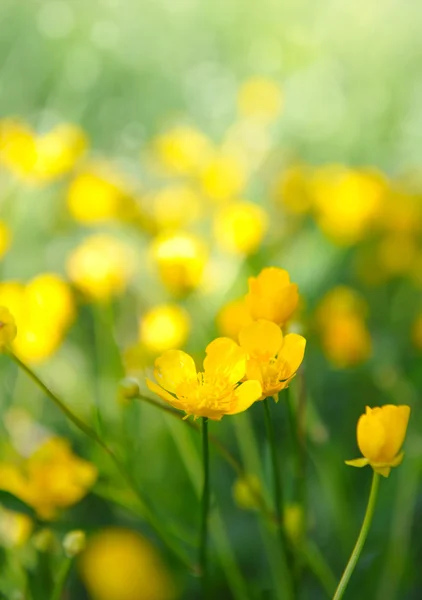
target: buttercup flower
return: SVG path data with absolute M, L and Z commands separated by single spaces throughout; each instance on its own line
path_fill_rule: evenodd
M 222 207 L 217 213 L 214 223 L 214 231 L 217 241 L 224 251 L 243 254 L 250 254 L 256 251 L 260 244 L 265 234 L 268 227 L 268 215 L 262 207 L 250 202 L 242 201 L 238 201 Z
M 364 457 L 345 462 L 350 466 L 361 467 L 369 464 L 375 472 L 385 477 L 389 476 L 392 467 L 398 466 L 402 461 L 404 453 L 400 451 L 405 438 L 410 412 L 410 407 L 406 405 L 383 405 L 385 406 L 372 408 L 366 406 L 366 413 L 360 417 L 357 426 L 357 440 L 359 448 Z
M 150 352 L 157 353 L 163 352 L 172 348 L 183 346 L 188 336 L 190 329 L 190 319 L 188 313 L 182 308 L 175 304 L 162 304 L 153 307 L 142 316 L 139 327 L 139 336 L 140 340 Z
M 290 381 L 296 373 L 303 360 L 307 340 L 301 336 L 293 333 L 283 336 L 279 327 L 270 321 L 258 320 L 243 328 L 239 334 L 239 344 L 247 353 L 248 357 L 246 375 L 249 380 L 258 380 L 262 387 L 261 399 L 272 396 L 288 386 Z
M 298 289 L 297 285 L 290 282 L 289 274 L 286 270 L 275 267 L 269 267 L 262 270 L 258 276 L 249 278 L 249 292 L 246 297 L 249 310 L 253 319 L 263 319 L 274 322 L 278 325 L 282 325 L 291 317 L 297 306 L 299 300 Z
M 217 315 L 216 321 L 219 332 L 222 336 L 231 338 L 237 341 L 240 330 L 246 325 L 252 322 L 248 307 L 244 296 L 240 298 L 229 302 L 222 307 Z
M 159 384 L 147 379 L 149 389 L 159 395 L 162 399 L 178 409 L 185 411 L 187 416 L 192 415 L 196 417 L 207 417 L 213 420 L 219 420 L 225 415 L 237 414 L 244 411 L 260 398 L 262 391 L 260 382 L 253 380 L 238 384 L 246 375 L 246 352 L 232 340 L 227 338 L 217 338 L 207 346 L 203 372 L 197 372 L 194 361 L 191 356 L 180 350 L 168 350 L 155 361 L 154 375 Z
M 13 316 L 7 308 L 0 306 L 0 350 L 10 345 L 16 337 L 17 331 L 15 320 Z

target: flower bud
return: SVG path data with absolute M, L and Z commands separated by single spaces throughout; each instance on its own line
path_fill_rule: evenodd
M 64 538 L 63 542 L 63 546 L 65 553 L 68 558 L 72 558 L 80 553 L 85 549 L 86 545 L 86 538 L 85 533 L 81 530 L 75 530 L 69 532 Z

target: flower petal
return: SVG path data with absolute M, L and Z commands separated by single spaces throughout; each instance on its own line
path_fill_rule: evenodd
M 297 371 L 303 361 L 306 345 L 306 340 L 303 336 L 293 333 L 285 335 L 282 347 L 280 351 L 280 355 L 287 365 L 287 378 L 292 377 Z
M 368 459 L 366 458 L 358 458 L 356 459 L 344 461 L 346 462 L 344 463 L 350 466 L 351 466 L 360 468 L 368 465 L 369 463 Z
M 273 322 L 261 319 L 245 326 L 239 333 L 239 342 L 242 348 L 244 348 L 251 358 L 267 362 L 277 354 L 281 347 L 283 342 L 283 335 L 280 328 Z
M 374 471 L 379 474 L 386 478 L 390 475 L 391 469 L 391 467 L 387 466 L 385 466 L 381 467 L 372 465 Z
M 226 413 L 232 415 L 237 414 L 246 410 L 256 401 L 261 397 L 262 391 L 261 384 L 257 381 L 247 381 L 238 386 L 234 393 L 236 400 L 234 408 Z
M 379 417 L 386 431 L 386 440 L 382 450 L 382 461 L 388 462 L 392 461 L 399 451 L 404 441 L 410 414 L 410 407 L 405 405 L 398 406 L 392 405 L 383 405 L 379 413 Z
M 235 384 L 242 380 L 246 371 L 246 354 L 244 350 L 230 338 L 220 337 L 211 342 L 206 349 L 207 356 L 204 361 L 204 371 L 209 375 L 215 375 L 227 378 L 230 383 Z
M 367 412 L 359 418 L 357 426 L 357 440 L 359 448 L 363 455 L 371 462 L 381 462 L 381 455 L 382 449 L 386 441 L 386 431 L 378 416 L 378 410 L 376 409 L 372 410 L 367 408 Z
M 149 390 L 156 394 L 162 399 L 168 403 L 177 407 L 178 402 L 176 398 L 169 393 L 160 386 L 151 380 L 146 377 L 146 383 Z
M 157 381 L 162 387 L 175 394 L 179 385 L 187 381 L 196 380 L 197 374 L 195 364 L 191 356 L 184 352 L 179 350 L 168 350 L 155 360 L 155 365 L 154 374 Z

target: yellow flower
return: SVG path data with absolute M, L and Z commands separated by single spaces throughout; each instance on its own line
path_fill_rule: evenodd
M 86 136 L 83 130 L 75 125 L 63 123 L 57 126 L 47 133 L 41 136 L 36 139 L 36 152 L 37 156 L 33 171 L 33 175 L 37 180 L 44 181 L 49 181 L 68 173 L 75 165 L 85 152 L 88 144 Z
M 229 302 L 221 308 L 217 316 L 217 325 L 219 333 L 223 336 L 238 340 L 239 333 L 242 328 L 252 322 L 252 318 L 247 305 L 245 297 L 243 297 Z
M 212 160 L 210 160 L 203 170 L 201 178 L 202 187 L 205 194 L 214 201 L 226 201 L 239 195 L 245 187 L 247 176 L 244 166 L 236 157 L 229 154 L 216 155 Z
M 239 201 L 230 204 L 221 208 L 216 215 L 214 225 L 214 231 L 218 244 L 226 251 L 235 253 L 250 254 L 257 250 L 265 234 L 268 227 L 268 218 L 267 214 L 262 207 L 252 203 L 244 201 Z
M 400 451 L 405 438 L 410 412 L 410 407 L 406 405 L 383 405 L 385 406 L 372 408 L 366 406 L 366 413 L 360 417 L 357 426 L 357 440 L 359 448 L 365 458 L 346 461 L 346 464 L 357 467 L 362 467 L 369 464 L 375 471 L 385 477 L 389 476 L 392 467 L 398 466 L 402 461 L 404 453 Z
M 0 221 L 0 258 L 2 258 L 10 247 L 11 237 L 10 231 L 7 225 L 2 221 Z
M 207 346 L 203 372 L 197 372 L 194 361 L 191 356 L 179 350 L 170 350 L 166 352 L 155 361 L 154 375 L 159 384 L 147 379 L 147 384 L 150 390 L 158 394 L 162 399 L 178 409 L 185 411 L 187 416 L 191 415 L 195 417 L 207 417 L 214 420 L 219 420 L 225 415 L 237 414 L 244 411 L 261 397 L 261 386 L 258 381 L 249 381 L 239 384 L 246 374 L 246 352 L 233 341 L 227 338 L 217 338 Z
M 118 295 L 125 290 L 132 271 L 131 254 L 126 246 L 113 237 L 103 234 L 97 234 L 89 237 L 71 253 L 67 263 L 67 270 L 70 278 L 79 289 L 89 297 L 95 300 L 103 301 L 107 300 L 114 295 Z
M 211 150 L 211 145 L 207 137 L 199 131 L 191 127 L 185 126 L 176 126 L 159 136 L 155 141 L 155 147 L 158 157 L 166 168 L 171 172 L 183 175 L 191 175 L 197 173 L 208 156 Z
M 37 159 L 36 142 L 35 134 L 23 123 L 17 120 L 10 119 L 0 120 L 0 164 L 5 166 L 16 176 L 26 179 L 32 175 L 33 169 Z
M 43 273 L 32 279 L 25 287 L 25 300 L 27 307 L 28 317 L 32 317 L 34 321 L 43 322 L 43 324 L 54 323 L 55 328 L 63 329 L 68 327 L 75 317 L 75 305 L 71 290 L 69 286 L 62 278 L 55 274 L 51 273 Z
M 33 529 L 33 522 L 29 516 L 2 508 L 0 508 L 0 542 L 3 547 L 19 547 L 25 544 L 29 538 Z
M 138 533 L 123 528 L 109 528 L 93 536 L 88 542 L 86 550 L 82 555 L 79 564 L 82 578 L 93 600 L 172 600 L 176 597 L 174 584 L 160 557 L 149 541 Z
M 6 307 L 0 306 L 0 350 L 11 345 L 15 338 L 17 334 L 17 329 L 14 317 Z
M 166 287 L 174 294 L 181 295 L 188 293 L 200 285 L 208 257 L 205 246 L 200 238 L 186 233 L 181 232 L 175 233 L 162 234 L 155 239 L 152 246 L 152 254 L 157 266 L 160 277 Z
M 157 224 L 160 229 L 176 229 L 193 222 L 198 218 L 201 212 L 201 200 L 199 195 L 190 187 L 186 185 L 176 184 L 163 188 L 155 193 L 152 198 L 153 213 Z
M 275 81 L 262 77 L 253 77 L 244 82 L 240 88 L 238 96 L 238 110 L 242 116 L 251 118 L 258 119 L 264 122 L 271 122 L 280 114 L 282 106 L 282 96 L 280 88 Z
M 190 321 L 188 313 L 176 304 L 165 304 L 155 306 L 144 314 L 141 319 L 139 328 L 140 336 L 140 340 L 151 353 L 158 353 L 185 345 L 190 329 Z
M 280 328 L 271 321 L 259 320 L 243 328 L 239 334 L 239 344 L 246 352 L 248 356 L 246 376 L 249 380 L 257 380 L 261 384 L 262 390 L 261 399 L 272 396 L 288 386 L 290 381 L 295 375 L 303 360 L 307 340 L 301 336 L 293 333 L 283 336 Z
M 290 282 L 289 274 L 286 270 L 275 267 L 269 267 L 262 270 L 258 276 L 249 278 L 249 292 L 246 297 L 248 306 L 253 319 L 264 319 L 282 325 L 291 317 L 297 306 L 299 300 L 298 289 L 297 285 Z

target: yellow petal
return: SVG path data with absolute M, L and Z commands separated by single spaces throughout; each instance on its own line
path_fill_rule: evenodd
M 247 381 L 238 386 L 238 387 L 235 391 L 236 403 L 233 409 L 226 413 L 231 415 L 240 413 L 246 410 L 256 401 L 261 397 L 262 391 L 261 384 L 257 381 Z
M 179 350 L 168 350 L 155 360 L 155 365 L 154 374 L 157 381 L 161 386 L 170 392 L 175 393 L 179 385 L 187 381 L 196 380 L 197 374 L 195 364 L 191 356 L 184 352 Z
M 356 459 L 344 461 L 346 462 L 344 463 L 350 466 L 361 468 L 369 464 L 369 462 L 367 458 L 360 458 Z
M 403 444 L 406 433 L 410 412 L 410 407 L 405 405 L 398 406 L 392 405 L 383 405 L 377 416 L 384 427 L 386 434 L 386 440 L 382 450 L 381 462 L 390 462 L 395 458 Z
M 386 441 L 386 434 L 384 426 L 380 421 L 377 415 L 377 411 L 370 410 L 372 411 L 363 415 L 359 419 L 357 427 L 357 439 L 359 448 L 363 455 L 371 461 L 369 462 L 381 462 L 380 459 L 382 449 Z
M 255 380 L 259 381 L 262 386 L 263 384 L 263 373 L 259 362 L 253 359 L 248 359 L 246 367 L 246 378 L 249 380 Z
M 392 468 L 388 466 L 380 467 L 373 466 L 373 470 L 377 473 L 381 475 L 386 478 L 390 475 L 391 469 Z
M 216 339 L 207 346 L 206 351 L 207 356 L 204 361 L 204 371 L 209 375 L 216 375 L 227 378 L 233 384 L 237 383 L 243 379 L 246 371 L 246 353 L 238 344 L 229 338 L 220 337 Z
M 285 335 L 282 347 L 279 354 L 288 366 L 287 374 L 287 378 L 292 377 L 297 371 L 303 361 L 306 345 L 306 340 L 303 336 L 293 333 Z
M 162 399 L 168 403 L 175 406 L 176 408 L 180 408 L 180 402 L 178 402 L 176 398 L 169 393 L 160 386 L 151 380 L 146 377 L 146 383 L 149 390 L 158 395 Z
M 250 357 L 263 361 L 267 361 L 276 356 L 283 343 L 283 336 L 280 328 L 271 321 L 262 320 L 258 320 L 244 327 L 239 334 L 239 342 L 242 348 L 244 348 Z

